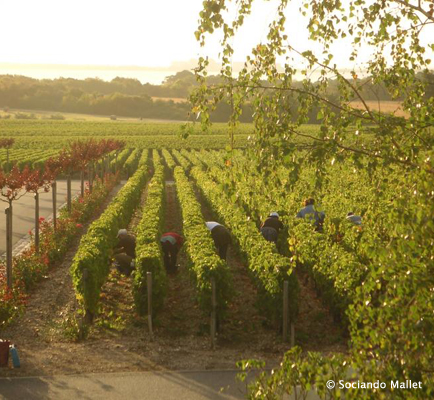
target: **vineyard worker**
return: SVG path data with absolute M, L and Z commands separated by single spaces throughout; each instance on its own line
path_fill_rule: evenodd
M 309 198 L 304 201 L 304 207 L 297 213 L 296 217 L 299 218 L 306 218 L 310 220 L 311 221 L 313 221 L 317 231 L 321 231 L 322 230 L 322 226 L 325 218 L 325 213 L 316 211 L 314 205 L 315 202 L 313 198 Z
M 126 229 L 120 229 L 117 234 L 118 242 L 114 250 L 114 264 L 118 271 L 125 275 L 129 276 L 135 267 L 135 252 L 136 242 L 135 237 L 129 234 Z
M 132 272 L 135 268 L 135 260 L 131 257 L 124 253 L 119 253 L 121 254 L 115 254 L 114 257 L 114 265 L 119 272 L 127 276 L 130 276 Z
M 179 251 L 182 246 L 184 239 L 178 234 L 174 232 L 168 232 L 163 234 L 160 240 L 162 246 L 162 250 L 164 255 L 164 264 L 167 272 L 171 273 L 175 273 L 177 268 L 177 255 Z
M 135 252 L 136 244 L 136 240 L 134 236 L 129 234 L 127 230 L 125 229 L 120 229 L 117 234 L 118 242 L 115 248 L 115 254 L 122 253 L 124 253 L 130 257 L 134 259 L 136 255 Z
M 283 223 L 279 220 L 279 215 L 277 212 L 274 212 L 270 213 L 268 218 L 262 224 L 260 229 L 261 233 L 266 240 L 272 242 L 277 243 L 277 240 L 279 232 L 283 227 Z
M 211 231 L 211 235 L 213 239 L 219 255 L 221 259 L 226 260 L 227 249 L 229 244 L 231 243 L 231 237 L 229 231 L 222 225 L 214 221 L 210 221 L 206 223 L 207 228 Z
M 358 215 L 356 215 L 352 212 L 349 212 L 347 215 L 346 220 L 353 223 L 354 224 L 360 226 L 362 225 L 362 217 Z

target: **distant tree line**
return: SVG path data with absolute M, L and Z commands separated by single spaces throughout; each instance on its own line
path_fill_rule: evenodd
M 51 80 L 46 79 L 40 80 L 22 76 L 10 75 L 0 75 L 0 107 L 5 107 L 34 110 L 44 110 L 58 112 L 71 112 L 78 113 L 175 120 L 186 120 L 190 111 L 190 105 L 186 102 L 152 99 L 152 97 L 177 98 L 187 98 L 190 92 L 196 85 L 194 74 L 189 71 L 183 71 L 167 77 L 161 85 L 143 84 L 136 79 L 118 77 L 109 82 L 96 78 L 90 78 L 83 80 L 68 78 L 63 78 Z M 373 83 L 366 77 L 363 81 L 363 96 L 365 100 L 392 100 L 386 92 L 381 85 Z M 221 102 L 211 116 L 211 120 L 217 122 L 223 122 L 228 120 L 231 109 L 227 103 Z M 420 79 L 430 82 L 426 95 L 428 97 L 434 96 L 434 72 L 419 73 Z M 288 97 L 288 103 L 281 105 L 296 117 L 298 104 L 296 98 Z M 249 123 L 252 119 L 251 107 L 247 105 L 243 107 L 243 111 L 240 121 Z M 329 95 L 335 104 L 339 101 L 338 96 L 337 82 L 333 82 L 330 86 Z M 309 116 L 309 123 L 318 123 L 317 114 L 314 109 Z M 208 82 L 218 84 L 221 79 L 217 76 L 210 76 Z

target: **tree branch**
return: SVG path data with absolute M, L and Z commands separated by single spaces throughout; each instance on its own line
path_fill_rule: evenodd
M 375 119 L 370 109 L 365 101 L 357 89 L 351 83 L 348 79 L 343 76 L 336 68 L 332 68 L 329 66 L 322 63 L 317 60 L 314 60 L 315 63 L 321 67 L 325 69 L 327 69 L 332 72 L 337 76 L 341 78 L 351 89 L 361 101 L 365 109 L 368 113 L 370 115 L 371 119 L 375 121 Z M 288 47 L 301 56 L 307 59 L 309 59 L 307 57 L 294 48 L 288 43 Z
M 411 4 L 409 1 L 401 0 L 392 0 L 395 2 L 411 9 L 418 12 L 422 13 L 425 17 L 434 22 L 434 14 L 431 12 L 427 11 L 422 8 L 421 3 L 419 0 L 418 5 Z
M 371 118 L 360 113 L 355 112 L 345 108 L 315 93 L 310 92 L 305 90 L 294 88 L 283 87 L 273 86 L 266 86 L 258 84 L 256 85 L 249 85 L 237 84 L 232 87 L 244 89 L 260 89 L 269 90 L 286 91 L 295 92 L 301 94 L 305 94 L 313 97 L 335 108 L 348 113 L 358 118 L 373 122 L 377 122 Z M 230 85 L 217 85 L 215 86 L 208 86 L 211 90 L 215 90 L 223 88 L 230 88 Z
M 336 146 L 344 150 L 356 153 L 365 155 L 369 157 L 372 157 L 380 159 L 385 159 L 380 155 L 363 150 L 343 145 L 335 141 Z M 296 135 L 312 139 L 312 140 L 319 141 L 324 143 L 328 142 L 326 140 L 307 134 L 302 133 L 295 130 L 292 130 Z M 396 163 L 416 168 L 421 167 L 418 165 L 404 160 L 400 160 L 395 158 L 390 159 L 395 163 Z M 433 171 L 430 167 L 427 171 L 432 174 L 434 174 L 434 169 Z

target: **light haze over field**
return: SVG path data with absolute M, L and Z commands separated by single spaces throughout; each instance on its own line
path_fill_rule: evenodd
M 0 54 L 0 73 L 12 73 L 30 75 L 25 68 L 9 64 L 59 64 L 103 66 L 130 66 L 151 67 L 159 71 L 154 71 L 154 80 L 158 80 L 177 71 L 194 68 L 198 55 L 207 55 L 218 61 L 220 48 L 217 35 L 209 36 L 206 48 L 201 50 L 194 36 L 203 0 L 161 0 L 157 1 L 129 0 L 120 1 L 100 0 L 67 2 L 56 0 L 15 0 L 1 2 L 2 18 L 0 29 L 2 39 L 2 50 Z M 266 41 L 269 22 L 274 18 L 277 0 L 266 2 L 258 0 L 253 3 L 253 11 L 234 43 L 235 53 L 233 61 L 240 62 L 249 54 L 252 47 L 261 41 Z M 291 3 L 286 14 L 288 18 L 287 27 L 290 44 L 302 51 L 312 48 L 307 39 L 306 22 L 298 11 L 302 1 L 298 0 Z M 334 60 L 339 68 L 346 69 L 361 66 L 361 64 L 349 64 L 347 54 L 349 42 L 340 41 L 334 49 Z M 41 78 L 53 76 L 53 69 L 49 70 L 37 77 Z M 112 73 L 113 77 L 133 73 L 127 70 Z M 102 69 L 94 68 L 92 74 L 104 74 Z M 369 54 L 369 49 L 363 49 L 362 59 Z M 426 37 L 434 30 L 424 32 Z M 316 44 L 314 48 L 319 51 L 320 47 Z

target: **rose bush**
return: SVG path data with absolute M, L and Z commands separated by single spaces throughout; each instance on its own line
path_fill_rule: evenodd
M 65 208 L 61 210 L 55 231 L 52 221 L 40 218 L 40 245 L 39 254 L 36 253 L 33 241 L 31 247 L 13 260 L 14 280 L 13 289 L 7 289 L 6 277 L 3 272 L 6 267 L 0 264 L 0 326 L 4 326 L 20 313 L 24 306 L 30 289 L 41 279 L 56 262 L 62 259 L 74 239 L 83 230 L 83 223 L 87 221 L 93 216 L 98 213 L 105 199 L 114 186 L 118 179 L 118 175 L 107 174 L 103 180 L 97 180 L 92 192 L 86 189 L 84 197 L 73 200 L 71 214 Z

